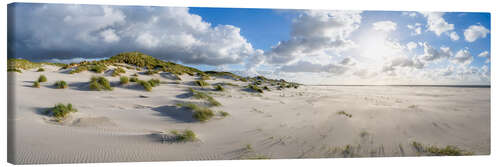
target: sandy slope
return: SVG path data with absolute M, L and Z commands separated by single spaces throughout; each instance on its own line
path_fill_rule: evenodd
M 10 162 L 18 164 L 135 161 L 235 159 L 263 157 L 264 158 L 300 158 L 384 156 L 414 156 L 418 154 L 409 143 L 413 141 L 440 146 L 454 145 L 477 154 L 490 154 L 490 88 L 407 87 L 371 86 L 360 87 L 338 86 L 302 86 L 298 89 L 275 90 L 261 95 L 245 91 L 240 87 L 226 86 L 227 90 L 222 93 L 208 90 L 223 105 L 214 109 L 229 112 L 231 116 L 223 118 L 220 115 L 205 123 L 193 121 L 189 112 L 175 107 L 178 102 L 197 101 L 187 96 L 189 87 L 197 88 L 190 83 L 195 78 L 185 75 L 180 85 L 163 75 L 157 74 L 151 77 L 158 78 L 167 83 L 154 88 L 152 92 L 146 92 L 133 84 L 115 87 L 113 91 L 90 91 L 87 85 L 90 78 L 95 73 L 85 72 L 72 75 L 51 66 L 45 66 L 46 72 L 25 71 L 21 74 L 9 72 L 9 77 L 15 81 L 8 83 L 17 95 L 8 97 L 15 99 L 9 117 L 10 137 L 12 146 L 8 153 Z M 73 104 L 80 112 L 75 113 L 63 124 L 55 123 L 38 113 L 60 102 Z M 191 129 L 197 134 L 200 141 L 184 143 L 163 143 L 154 135 L 157 131 Z M 40 74 L 46 75 L 49 81 L 38 88 L 30 87 Z M 52 84 L 57 80 L 65 80 L 70 84 L 68 89 L 53 89 Z M 218 78 L 209 83 L 230 82 L 243 86 L 247 83 Z M 114 77 L 104 74 L 112 83 L 117 84 L 119 77 Z M 352 114 L 351 118 L 336 113 L 340 111 Z M 347 145 L 353 146 L 349 152 L 343 151 Z M 152 76 L 140 75 L 140 79 L 148 79 Z M 126 75 L 132 75 L 134 71 L 128 71 Z M 141 94 L 148 98 L 140 98 Z

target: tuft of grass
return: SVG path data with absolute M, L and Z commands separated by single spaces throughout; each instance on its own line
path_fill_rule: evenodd
M 156 74 L 160 72 L 159 70 L 149 70 L 144 73 L 147 75 L 152 75 Z
M 152 79 L 148 80 L 149 84 L 153 87 L 159 86 L 160 84 L 160 80 L 158 79 Z
M 469 152 L 468 152 L 459 148 L 458 147 L 449 145 L 443 148 L 435 146 L 425 146 L 418 142 L 414 141 L 410 143 L 418 153 L 426 153 L 426 155 L 435 156 L 459 156 L 468 155 L 472 155 L 475 153 Z
M 210 85 L 204 80 L 198 80 L 196 82 L 195 80 L 195 84 L 198 86 L 203 87 Z
M 210 80 L 211 79 L 210 76 L 206 75 L 201 75 L 201 80 Z
M 175 139 L 173 140 L 180 142 L 196 141 L 197 139 L 196 134 L 191 130 L 187 129 L 180 133 L 175 130 L 171 131 L 171 132 L 174 136 Z
M 211 106 L 221 106 L 221 103 L 219 102 L 209 95 L 203 92 L 194 90 L 195 89 L 190 88 L 189 90 L 191 91 L 193 95 L 192 96 L 197 99 L 203 99 L 207 101 Z
M 129 81 L 132 82 L 136 82 L 140 80 L 136 77 L 131 77 Z
M 261 88 L 254 84 L 250 84 L 246 87 L 250 88 L 250 89 L 260 93 L 263 93 L 264 92 Z
M 226 117 L 230 115 L 228 112 L 223 111 L 219 111 L 219 112 L 221 116 Z
M 253 150 L 253 149 L 251 144 L 247 144 L 245 147 L 246 152 L 247 151 L 249 151 Z
M 69 73 L 72 74 L 79 73 L 85 71 L 89 70 L 88 69 L 87 66 L 78 66 L 77 68 L 70 71 Z
M 64 89 L 68 87 L 67 83 L 65 81 L 61 80 L 57 81 L 56 80 L 55 84 L 54 84 L 57 89 Z
M 112 74 L 113 77 L 117 76 L 121 76 L 119 75 L 123 74 L 127 72 L 122 68 L 119 67 L 115 69 Z
M 142 80 L 137 80 L 137 83 L 143 87 L 146 91 L 152 91 L 152 84 L 151 86 L 150 82 Z
M 126 76 L 121 76 L 120 79 L 120 84 L 124 85 L 129 83 L 129 78 Z
M 101 73 L 105 71 L 106 69 L 107 71 L 107 67 L 104 65 L 98 64 L 94 64 L 96 65 L 89 65 L 88 70 L 96 73 Z
M 206 107 L 202 107 L 197 105 L 193 103 L 187 103 L 183 104 L 176 104 L 181 107 L 185 107 L 190 109 L 194 112 L 193 113 L 192 117 L 198 120 L 198 121 L 202 121 L 202 122 L 206 121 L 210 119 L 214 116 L 214 112 L 210 109 Z
M 41 72 L 45 71 L 45 69 L 40 67 L 37 71 L 37 72 Z
M 22 73 L 22 71 L 18 69 L 7 69 L 7 72 L 15 72 Z
M 60 103 L 58 104 L 57 104 L 52 108 L 48 110 L 45 111 L 44 114 L 52 117 L 56 118 L 56 120 L 60 121 L 64 118 L 68 116 L 69 114 L 73 112 L 77 112 L 78 111 L 75 107 L 74 109 L 71 103 L 69 103 L 66 105 Z
M 95 90 L 99 91 L 104 90 L 112 90 L 112 88 L 109 81 L 104 77 L 100 76 L 99 77 L 95 76 L 93 76 L 90 81 L 89 86 L 91 90 Z
M 225 91 L 224 87 L 222 85 L 218 84 L 214 86 L 215 90 L 218 91 Z
M 40 84 L 39 81 L 35 81 L 33 85 L 33 87 L 38 88 L 40 88 Z
M 347 113 L 344 111 L 340 111 L 336 113 L 339 115 L 343 115 L 350 118 L 352 117 L 352 114 Z
M 40 75 L 37 81 L 40 82 L 47 82 L 47 79 L 45 75 Z

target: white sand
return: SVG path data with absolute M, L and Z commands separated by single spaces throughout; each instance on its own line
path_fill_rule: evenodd
M 189 112 L 175 107 L 178 102 L 199 101 L 186 96 L 190 87 L 196 88 L 190 83 L 194 78 L 184 75 L 181 83 L 177 84 L 172 80 L 157 74 L 153 76 L 166 83 L 154 88 L 152 92 L 146 92 L 132 83 L 124 87 L 118 86 L 112 91 L 90 91 L 87 85 L 90 78 L 95 73 L 87 72 L 76 74 L 68 74 L 52 66 L 45 66 L 46 72 L 34 72 L 35 69 L 18 73 L 9 72 L 9 77 L 15 81 L 9 83 L 16 95 L 8 95 L 14 110 L 10 110 L 9 121 L 10 138 L 9 161 L 18 164 L 49 163 L 75 163 L 98 162 L 236 159 L 258 157 L 273 158 L 303 158 L 389 156 L 414 156 L 419 155 L 409 143 L 415 141 L 425 144 L 440 146 L 453 145 L 476 154 L 490 154 L 490 88 L 411 87 L 370 86 L 302 86 L 297 89 L 291 89 L 267 91 L 261 95 L 245 91 L 240 87 L 226 86 L 226 92 L 213 92 L 214 98 L 221 102 L 223 106 L 212 108 L 217 111 L 222 110 L 231 114 L 227 117 L 217 116 L 204 123 L 193 121 Z M 201 141 L 182 143 L 163 143 L 153 134 L 159 131 L 192 129 Z M 71 103 L 80 111 L 73 114 L 62 124 L 49 121 L 50 118 L 38 113 L 58 103 Z M 49 80 L 39 88 L 30 87 L 40 74 L 45 74 Z M 54 89 L 52 85 L 56 80 L 66 80 L 69 85 L 69 89 Z M 230 82 L 243 86 L 248 84 L 227 79 L 217 78 L 209 83 Z M 120 78 L 105 75 L 115 85 Z M 351 118 L 336 113 L 340 111 L 352 114 Z M 348 145 L 352 146 L 350 153 L 341 151 Z M 141 79 L 148 79 L 152 76 L 139 75 Z M 133 71 L 128 71 L 127 76 L 131 75 Z M 250 150 L 246 149 L 247 144 L 251 146 Z M 140 98 L 140 94 L 148 97 Z

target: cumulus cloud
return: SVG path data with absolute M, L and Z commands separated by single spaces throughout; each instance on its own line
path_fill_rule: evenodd
M 469 49 L 460 49 L 451 60 L 454 63 L 459 64 L 466 65 L 470 64 L 473 60 L 474 59 L 473 57 L 468 50 Z
M 444 13 L 438 12 L 422 12 L 422 13 L 427 19 L 427 31 L 431 31 L 435 33 L 438 37 L 439 36 L 443 33 L 454 30 L 454 24 L 449 24 L 443 17 Z
M 422 32 L 421 24 L 420 23 L 416 23 L 412 25 L 411 24 L 407 25 L 408 29 L 412 30 L 411 35 L 413 36 L 420 35 Z
M 437 61 L 451 57 L 453 54 L 450 48 L 448 47 L 443 46 L 438 49 L 433 48 L 430 44 L 426 43 L 423 43 L 424 50 L 424 54 L 423 54 L 419 56 L 419 59 L 424 62 L 432 62 Z
M 382 31 L 387 32 L 395 31 L 397 27 L 397 24 L 391 21 L 378 21 L 380 22 L 376 22 L 372 24 L 373 28 L 373 29 Z
M 489 53 L 488 51 L 485 51 L 481 52 L 479 55 L 478 53 L 478 57 L 486 57 L 490 54 Z
M 417 16 L 417 12 L 402 12 L 403 17 L 404 16 L 415 17 Z
M 409 41 L 406 45 L 407 49 L 410 51 L 411 51 L 417 47 L 417 43 L 416 43 L 412 41 L 410 43 Z
M 460 39 L 460 36 L 454 31 L 450 33 L 450 39 L 454 41 L 456 41 Z
M 97 61 L 106 59 L 108 58 L 86 58 L 78 57 L 76 58 L 60 59 L 55 58 L 43 60 L 42 62 L 60 63 L 67 64 L 73 63 L 77 63 L 85 61 Z
M 488 29 L 481 25 L 470 25 L 464 32 L 464 36 L 467 42 L 473 42 L 477 40 L 479 38 L 485 38 L 490 31 Z
M 81 5 L 39 4 L 16 4 L 9 10 L 16 21 L 12 22 L 16 28 L 13 35 L 15 40 L 9 41 L 9 55 L 13 57 L 29 57 L 34 60 L 38 60 L 50 58 L 79 57 L 88 58 L 110 56 L 127 51 L 140 51 L 165 60 L 178 61 L 188 64 L 220 65 L 241 63 L 252 55 L 258 53 L 240 32 L 240 28 L 230 25 L 213 25 L 202 20 L 200 16 L 189 13 L 189 8 L 175 7 L 136 7 Z
M 345 72 L 349 70 L 349 65 L 346 65 L 338 63 L 333 63 L 325 65 L 320 64 L 316 64 L 306 61 L 299 61 L 299 62 L 289 65 L 282 66 L 279 71 L 295 73 L 298 72 L 310 72 L 315 73 L 326 72 L 331 74 L 340 75 L 344 74 Z
M 315 10 L 313 11 L 306 11 L 293 21 L 290 40 L 280 42 L 269 51 L 265 53 L 267 62 L 273 64 L 285 64 L 304 57 L 317 55 L 329 52 L 340 52 L 350 48 L 354 47 L 355 43 L 348 38 L 352 32 L 359 28 L 361 21 L 361 12 L 355 11 L 329 11 Z

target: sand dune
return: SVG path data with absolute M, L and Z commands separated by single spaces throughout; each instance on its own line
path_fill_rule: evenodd
M 9 122 L 11 147 L 9 151 L 10 161 L 19 164 L 50 163 L 74 163 L 130 161 L 198 160 L 264 158 L 318 158 L 341 157 L 410 156 L 423 155 L 409 143 L 416 141 L 424 144 L 440 146 L 453 145 L 477 155 L 490 154 L 490 88 L 432 87 L 357 86 L 301 86 L 297 89 L 290 89 L 266 91 L 261 94 L 247 91 L 243 88 L 247 83 L 224 78 L 217 78 L 206 81 L 211 84 L 226 82 L 236 84 L 236 86 L 225 86 L 225 92 L 216 92 L 209 88 L 201 89 L 192 84 L 196 77 L 182 75 L 182 82 L 165 73 L 150 75 L 138 74 L 141 79 L 157 78 L 164 82 L 149 93 L 132 84 L 119 86 L 119 77 L 112 77 L 109 73 L 99 74 L 104 76 L 115 86 L 113 91 L 91 91 L 88 86 L 89 78 L 97 74 L 89 72 L 70 74 L 53 66 L 44 65 L 45 71 L 36 73 L 35 69 L 17 73 L 9 72 L 9 78 L 15 80 L 8 85 L 17 94 L 11 97 L 13 108 L 10 112 Z M 184 102 L 202 102 L 187 95 L 190 87 L 209 93 L 222 104 L 213 110 L 229 112 L 230 116 L 224 117 L 218 115 L 206 122 L 195 121 L 189 112 L 175 105 Z M 51 122 L 50 118 L 40 113 L 58 103 L 72 103 L 79 111 L 73 114 L 62 123 Z M 195 132 L 199 140 L 195 142 L 163 143 L 156 134 L 161 131 L 190 129 Z M 40 74 L 47 75 L 48 82 L 42 83 L 40 88 L 33 88 L 32 84 Z M 56 89 L 51 85 L 58 80 L 65 80 L 70 86 L 66 89 Z M 128 76 L 136 72 L 128 70 L 124 75 Z

